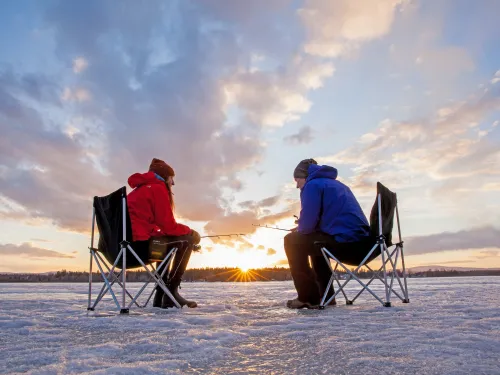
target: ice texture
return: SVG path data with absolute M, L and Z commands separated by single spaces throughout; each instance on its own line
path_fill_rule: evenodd
M 0 284 L 0 373 L 59 374 L 91 373 L 96 374 L 411 374 L 500 374 L 500 277 L 409 279 L 410 304 L 403 304 L 395 298 L 392 309 L 383 307 L 366 293 L 351 306 L 346 306 L 339 297 L 338 306 L 322 310 L 290 310 L 285 307 L 286 300 L 296 296 L 292 282 L 215 283 L 183 283 L 182 294 L 198 301 L 200 308 L 163 310 L 151 307 L 143 310 L 132 309 L 129 317 L 114 313 L 109 296 L 95 313 L 87 313 L 87 284 Z M 128 284 L 132 290 L 140 286 Z

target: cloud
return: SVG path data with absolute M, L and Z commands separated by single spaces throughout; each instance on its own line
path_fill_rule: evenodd
M 398 189 L 428 185 L 434 193 L 450 197 L 450 192 L 457 192 L 469 182 L 493 191 L 496 187 L 496 180 L 500 170 L 500 144 L 496 135 L 499 134 L 498 127 L 484 123 L 481 127 L 481 131 L 486 132 L 488 137 L 479 135 L 478 125 L 500 110 L 500 89 L 491 86 L 474 93 L 462 101 L 448 107 L 437 110 L 434 116 L 413 121 L 397 122 L 387 119 L 381 122 L 376 130 L 362 136 L 356 144 L 332 156 L 320 158 L 322 162 L 353 166 L 354 175 L 348 181 L 358 193 L 372 194 L 376 181 L 390 181 L 392 189 Z
M 277 253 L 276 250 L 275 250 L 271 248 L 270 247 L 267 251 L 267 255 L 270 256 L 275 255 Z
M 300 129 L 299 129 L 298 133 L 287 136 L 283 138 L 286 143 L 293 144 L 307 144 L 313 141 L 313 131 L 311 127 L 309 126 L 305 126 Z
M 160 157 L 173 164 L 178 174 L 176 197 L 179 216 L 194 220 L 208 220 L 221 213 L 222 189 L 219 184 L 219 176 L 228 176 L 232 182 L 235 173 L 256 163 L 263 149 L 259 140 L 259 130 L 243 124 L 229 129 L 225 126 L 225 96 L 218 72 L 224 70 L 235 72 L 240 64 L 231 58 L 232 53 L 244 55 L 235 45 L 231 48 L 232 33 L 205 32 L 202 28 L 201 14 L 189 7 L 180 6 L 162 10 L 159 2 L 152 2 L 147 10 L 132 3 L 125 5 L 119 18 L 112 6 L 91 1 L 74 7 L 70 7 L 63 1 L 46 10 L 46 23 L 54 30 L 58 58 L 72 60 L 75 55 L 83 55 L 94 64 L 87 66 L 81 84 L 88 88 L 69 88 L 59 76 L 49 77 L 50 85 L 55 86 L 62 95 L 52 96 L 44 108 L 30 105 L 25 98 L 43 95 L 36 85 L 28 85 L 30 76 L 0 72 L 2 83 L 8 79 L 10 85 L 0 85 L 0 127 L 2 131 L 0 164 L 7 169 L 1 175 L 2 195 L 21 206 L 28 217 L 46 218 L 63 227 L 73 230 L 83 230 L 88 227 L 92 196 L 107 194 L 123 185 L 129 175 L 137 171 L 146 171 L 152 157 Z M 166 49 L 167 43 L 152 43 L 154 34 L 166 26 L 161 14 L 176 14 L 190 19 L 190 26 L 172 25 L 174 29 L 170 45 L 178 46 L 170 63 L 151 66 L 149 60 Z M 67 125 L 59 119 L 80 119 L 68 135 Z M 57 114 L 55 123 L 45 126 L 49 110 Z M 111 46 L 97 41 L 105 39 L 117 47 L 117 53 L 109 53 Z M 70 102 L 86 102 L 84 107 L 72 107 Z M 93 26 L 91 31 L 86 27 L 90 22 Z
M 445 76 L 451 78 L 457 78 L 460 74 L 473 71 L 475 67 L 474 62 L 466 49 L 452 46 L 450 47 L 441 47 L 427 48 L 423 49 L 415 62 L 418 67 L 423 70 L 432 78 L 439 78 Z
M 241 171 L 253 169 L 260 162 L 266 147 L 261 138 L 266 126 L 283 126 L 307 113 L 312 105 L 307 96 L 335 73 L 333 62 L 304 51 L 305 43 L 313 43 L 319 30 L 314 19 L 300 12 L 300 20 L 288 1 L 275 0 L 240 3 L 209 1 L 191 3 L 151 1 L 144 7 L 135 2 L 125 2 L 118 13 L 113 3 L 92 0 L 75 4 L 60 0 L 40 10 L 43 27 L 51 30 L 51 42 L 56 46 L 52 58 L 57 62 L 49 75 L 41 71 L 27 74 L 18 67 L 0 68 L 0 199 L 14 203 L 0 211 L 1 218 L 47 221 L 68 230 L 88 231 L 92 197 L 105 195 L 124 185 L 130 173 L 145 171 L 153 157 L 162 158 L 174 166 L 177 177 L 175 195 L 178 217 L 185 219 L 208 222 L 206 230 L 213 232 L 229 229 L 247 232 L 254 222 L 271 223 L 293 213 L 289 210 L 267 215 L 252 206 L 242 212 L 227 210 L 226 194 L 245 188 L 236 175 Z M 344 21 L 348 27 L 341 30 L 340 37 L 358 43 L 381 36 L 390 26 L 393 17 L 388 9 L 376 14 L 383 26 L 374 20 L 373 31 L 367 32 L 358 13 L 365 13 L 364 8 L 355 9 L 345 0 L 327 21 Z M 307 1 L 303 9 L 310 15 L 329 9 L 329 2 Z M 275 26 L 289 23 L 296 28 L 301 26 L 302 21 L 309 35 L 305 41 L 299 35 L 302 30 Z M 242 115 L 235 121 L 227 114 L 234 108 Z M 255 56 L 262 56 L 261 66 L 255 67 Z M 257 204 L 273 206 L 273 199 Z M 58 68 L 70 64 L 73 71 Z
M 241 252 L 245 252 L 246 250 L 250 250 L 254 248 L 254 245 L 245 239 L 243 238 L 239 238 L 237 241 L 238 245 L 237 246 L 237 251 Z
M 288 260 L 286 259 L 281 259 L 274 263 L 274 265 L 279 266 L 289 266 Z
M 75 255 L 69 255 L 65 254 L 55 251 L 32 246 L 30 243 L 24 243 L 20 245 L 8 244 L 0 244 L 0 253 L 4 256 L 18 256 L 30 258 L 34 259 L 45 258 L 75 258 Z
M 331 63 L 326 67 L 306 56 L 297 56 L 284 69 L 282 73 L 273 75 L 260 71 L 247 71 L 239 72 L 227 80 L 224 89 L 227 94 L 229 103 L 238 105 L 247 119 L 252 123 L 273 127 L 280 127 L 292 121 L 298 120 L 302 115 L 310 110 L 312 104 L 306 97 L 307 92 L 312 89 L 316 89 L 322 86 L 322 82 L 333 74 L 334 70 Z
M 497 257 L 500 255 L 500 251 L 482 251 L 475 257 L 478 259 L 484 259 Z
M 63 92 L 60 98 L 64 101 L 72 101 L 83 102 L 91 100 L 92 96 L 90 92 L 86 89 L 82 88 L 77 88 L 73 90 L 69 88 L 66 87 Z
M 278 195 L 274 196 L 272 196 L 261 200 L 259 201 L 246 201 L 239 203 L 239 207 L 246 209 L 258 209 L 262 208 L 271 207 L 277 204 L 279 201 L 281 197 Z
M 457 232 L 446 232 L 424 236 L 406 238 L 404 246 L 407 255 L 415 255 L 455 250 L 494 248 L 500 248 L 500 229 L 489 226 L 468 230 L 464 230 Z
M 495 74 L 491 81 L 491 84 L 495 84 L 499 82 L 500 82 L 500 70 L 498 70 Z
M 88 66 L 88 62 L 85 58 L 81 57 L 79 57 L 73 60 L 73 71 L 76 75 L 77 74 L 81 73 L 86 70 Z
M 52 241 L 50 241 L 45 239 L 37 238 L 31 238 L 30 241 L 37 242 L 41 242 L 48 243 Z
M 306 28 L 308 39 L 304 47 L 305 51 L 309 54 L 324 57 L 336 57 L 350 52 L 358 47 L 360 43 L 372 40 L 381 37 L 389 32 L 395 17 L 396 10 L 403 1 L 395 0 L 383 0 L 375 2 L 368 0 L 353 1 L 347 0 L 332 1 L 328 0 L 306 0 L 303 7 L 298 13 Z

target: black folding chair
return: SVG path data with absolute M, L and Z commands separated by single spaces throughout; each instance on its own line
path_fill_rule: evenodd
M 88 300 L 88 310 L 93 312 L 104 296 L 109 292 L 120 313 L 128 313 L 132 305 L 142 308 L 146 307 L 155 291 L 155 287 L 159 286 L 171 299 L 177 308 L 181 307 L 164 283 L 163 277 L 169 268 L 173 258 L 178 249 L 179 245 L 185 245 L 186 241 L 167 242 L 160 238 L 151 240 L 158 242 L 152 244 L 155 249 L 161 248 L 162 251 L 148 251 L 147 255 L 138 255 L 131 245 L 132 234 L 127 205 L 126 186 L 104 197 L 94 197 L 90 253 L 90 262 Z M 142 267 L 146 272 L 149 278 L 134 296 L 126 288 L 127 269 Z M 94 260 L 103 278 L 103 284 L 96 298 L 92 303 L 92 270 Z M 137 300 L 151 282 L 154 282 L 153 289 L 145 303 L 140 305 Z M 122 294 L 120 304 L 112 287 L 117 283 Z M 94 238 L 96 221 L 99 233 L 98 248 L 94 248 Z M 160 263 L 156 269 L 153 264 Z M 160 275 L 157 270 L 162 270 Z
M 406 269 L 404 259 L 403 246 L 397 202 L 397 196 L 378 181 L 377 186 L 377 196 L 370 215 L 370 230 L 373 241 L 373 246 L 362 251 L 346 251 L 346 247 L 329 248 L 323 243 L 319 242 L 315 243 L 321 247 L 321 251 L 332 272 L 329 282 L 321 301 L 320 308 L 325 308 L 339 293 L 343 294 L 346 300 L 346 304 L 350 305 L 366 290 L 385 307 L 391 307 L 391 294 L 396 295 L 404 303 L 409 303 Z M 356 281 L 363 287 L 352 300 L 348 298 L 345 290 L 347 284 L 352 280 Z M 369 287 L 375 279 L 379 280 L 383 283 L 385 291 L 385 301 L 380 297 Z M 356 274 L 364 265 L 373 275 L 367 283 L 363 282 Z M 399 238 L 399 243 L 392 244 L 392 233 L 394 222 L 394 215 L 396 216 Z M 367 264 L 381 256 L 382 265 L 375 271 Z M 346 280 L 341 284 L 337 270 L 340 266 L 347 274 Z M 339 288 L 326 300 L 334 281 L 338 284 Z M 402 271 L 401 277 L 397 269 L 399 260 L 401 259 Z M 400 286 L 401 294 L 395 289 L 395 279 Z M 348 265 L 356 267 L 354 271 L 349 270 Z M 335 265 L 333 268 L 331 259 Z

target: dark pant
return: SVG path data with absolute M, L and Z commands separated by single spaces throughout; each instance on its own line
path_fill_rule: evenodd
M 194 242 L 194 237 L 190 234 L 182 236 L 167 236 L 168 242 L 183 241 L 187 242 L 169 244 L 168 247 L 169 250 L 174 247 L 177 247 L 177 251 L 171 264 L 172 265 L 169 271 L 165 272 L 162 280 L 172 288 L 175 288 L 179 286 L 183 275 L 187 267 L 191 254 L 193 250 Z M 157 271 L 161 274 L 162 268 Z M 159 263 L 156 264 L 159 266 Z
M 368 253 L 374 242 L 370 237 L 358 242 L 342 243 L 335 241 L 334 237 L 324 233 L 319 232 L 308 234 L 302 234 L 297 232 L 293 232 L 285 236 L 284 241 L 285 252 L 287 256 L 294 284 L 298 294 L 298 299 L 302 302 L 308 302 L 312 304 L 319 304 L 331 277 L 331 271 L 321 251 L 321 246 L 315 245 L 315 242 L 322 242 L 325 247 L 338 257 L 341 262 L 357 266 Z M 311 267 L 309 264 L 309 256 L 311 261 Z
M 335 244 L 333 237 L 323 233 L 302 234 L 297 232 L 292 232 L 285 236 L 284 241 L 284 246 L 296 290 L 298 294 L 298 299 L 302 302 L 308 302 L 312 304 L 319 304 L 321 298 L 326 288 L 331 276 L 331 272 L 320 250 L 320 247 L 315 245 L 316 241 L 326 242 L 329 244 Z M 311 266 L 309 263 L 309 256 L 311 261 Z
M 164 252 L 164 255 L 160 257 L 161 260 L 173 247 L 177 247 L 177 251 L 171 263 L 170 270 L 166 271 L 163 277 L 163 280 L 166 284 L 178 286 L 186 269 L 195 243 L 194 237 L 191 234 L 180 236 L 168 236 L 156 237 L 155 239 L 163 240 L 168 243 Z M 150 240 L 146 241 L 136 241 L 132 243 L 132 246 L 139 256 L 146 264 L 151 263 Z M 160 275 L 164 268 L 157 270 Z M 177 241 L 184 241 L 186 242 L 174 243 Z M 159 266 L 161 262 L 157 262 L 157 266 Z

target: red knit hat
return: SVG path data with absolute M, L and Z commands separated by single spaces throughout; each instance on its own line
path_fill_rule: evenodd
M 163 161 L 159 159 L 153 158 L 153 159 L 148 170 L 155 173 L 164 179 L 167 180 L 169 176 L 170 176 L 174 177 L 175 175 L 173 168 Z

